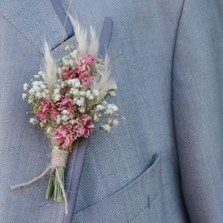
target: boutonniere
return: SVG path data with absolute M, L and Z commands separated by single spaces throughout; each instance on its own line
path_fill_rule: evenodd
M 117 87 L 115 81 L 109 78 L 111 64 L 108 55 L 103 58 L 98 57 L 98 49 L 99 43 L 94 29 L 90 26 L 88 31 L 80 26 L 79 22 L 75 19 L 71 18 L 72 23 L 77 41 L 77 46 L 69 45 L 65 46 L 66 55 L 55 62 L 51 54 L 48 46 L 45 41 L 44 54 L 45 67 L 44 71 L 40 71 L 35 75 L 30 84 L 25 83 L 23 87 L 25 92 L 22 97 L 27 100 L 31 107 L 33 116 L 29 121 L 34 125 L 40 126 L 43 131 L 49 140 L 52 146 L 51 159 L 49 164 L 43 173 L 29 181 L 21 184 L 11 186 L 12 191 L 13 190 L 28 186 L 49 174 L 49 180 L 46 192 L 46 199 L 51 199 L 60 202 L 65 202 L 65 211 L 67 214 L 67 197 L 64 186 L 64 180 L 66 165 L 70 155 L 77 147 L 77 145 L 90 136 L 95 129 L 100 128 L 106 132 L 110 132 L 111 127 L 118 124 L 117 114 L 118 108 L 115 104 L 108 103 L 107 99 L 112 96 L 115 96 Z

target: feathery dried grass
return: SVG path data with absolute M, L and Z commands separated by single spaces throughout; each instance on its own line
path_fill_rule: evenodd
M 90 25 L 90 28 L 89 33 L 85 30 L 87 29 L 82 28 L 80 23 L 78 19 L 73 17 L 69 15 L 75 34 L 78 44 L 78 50 L 80 55 L 82 55 L 88 52 L 88 53 L 97 57 L 99 45 L 98 37 L 97 36 L 94 28 Z M 93 89 L 97 89 L 99 92 L 99 97 L 95 100 L 90 103 L 88 107 L 92 107 L 92 106 L 101 102 L 108 93 L 108 91 L 114 89 L 116 85 L 114 80 L 109 79 L 110 73 L 109 67 L 110 65 L 110 60 L 108 55 L 106 54 L 104 61 L 105 69 L 99 73 L 97 77 L 95 77 L 95 80 L 92 87 Z M 89 36 L 89 40 L 88 42 L 88 38 Z
M 85 53 L 86 53 L 87 49 L 88 42 L 87 37 L 87 31 L 83 28 L 81 26 L 78 19 L 73 17 L 70 14 L 69 16 L 70 20 L 73 27 L 78 44 L 78 50 L 81 56 L 82 55 Z
M 89 50 L 88 48 L 89 53 L 95 56 L 97 56 L 98 52 L 99 44 L 98 38 L 96 34 L 95 30 L 90 24 L 90 30 L 89 34 L 90 38 L 89 48 L 88 46 Z
M 56 81 L 57 77 L 56 70 L 56 65 L 54 61 L 50 52 L 49 47 L 46 41 L 44 43 L 44 52 L 45 68 L 45 72 L 44 79 L 47 84 L 50 96 L 53 94 Z
M 116 88 L 116 84 L 114 80 L 110 79 L 110 70 L 109 68 L 110 64 L 110 60 L 107 54 L 106 55 L 104 61 L 104 63 L 105 69 L 99 73 L 97 77 L 95 77 L 95 80 L 92 85 L 92 88 L 97 90 L 99 91 L 99 95 L 97 99 L 91 102 L 88 106 L 89 108 L 96 104 L 99 104 L 105 97 L 108 93 L 108 91 L 112 90 Z

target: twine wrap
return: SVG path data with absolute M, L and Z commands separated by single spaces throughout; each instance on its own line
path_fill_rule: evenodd
M 54 168 L 59 167 L 66 168 L 67 161 L 69 153 L 67 151 L 58 149 L 53 149 L 51 155 L 51 167 Z
M 59 183 L 60 187 L 62 191 L 64 201 L 65 205 L 65 214 L 69 213 L 68 212 L 68 209 L 67 198 L 63 182 L 62 181 L 59 174 L 59 168 L 66 168 L 67 160 L 68 160 L 69 152 L 64 150 L 57 149 L 53 149 L 51 153 L 51 159 L 50 163 L 46 169 L 38 176 L 34 178 L 29 181 L 19 184 L 15 185 L 11 185 L 10 188 L 12 191 L 26 187 L 27 187 L 38 181 L 50 173 L 55 172 L 55 175 Z

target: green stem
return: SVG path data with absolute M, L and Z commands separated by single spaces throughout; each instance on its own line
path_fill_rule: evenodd
M 52 199 L 52 197 L 54 190 L 54 181 L 55 173 L 53 172 L 51 172 L 50 177 L 48 183 L 47 191 L 46 192 L 46 199 Z
M 46 194 L 46 199 L 51 199 L 59 202 L 63 202 L 64 200 L 61 188 L 58 180 L 56 176 L 56 169 L 52 170 L 49 180 L 47 189 Z M 65 169 L 62 167 L 58 167 L 59 176 L 64 186 L 64 177 Z

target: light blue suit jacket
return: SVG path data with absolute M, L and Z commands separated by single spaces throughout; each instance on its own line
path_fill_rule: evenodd
M 118 92 L 115 102 L 120 108 L 120 114 L 126 118 L 108 135 L 98 133 L 89 139 L 76 204 L 69 222 L 78 223 L 198 223 L 222 223 L 223 219 L 223 65 L 223 2 L 219 0 L 103 0 L 74 0 L 69 13 L 78 15 L 81 22 L 92 23 L 100 34 L 104 17 L 109 16 L 114 20 L 114 27 L 108 52 L 112 56 L 121 55 L 112 66 L 112 75 L 118 83 Z M 0 7 L 0 135 L 0 223 L 65 223 L 63 204 L 45 200 L 44 194 L 47 186 L 47 178 L 25 190 L 10 192 L 9 185 L 28 180 L 37 175 L 46 167 L 49 161 L 50 147 L 41 130 L 29 124 L 29 116 L 25 113 L 31 109 L 21 98 L 23 83 L 27 82 L 38 71 L 43 55 L 43 37 L 47 40 L 55 58 L 59 56 L 64 45 L 60 45 L 62 25 L 49 0 L 9 1 L 0 0 Z M 62 0 L 64 9 L 68 8 L 69 0 Z M 67 175 L 67 187 L 68 189 L 71 175 Z

